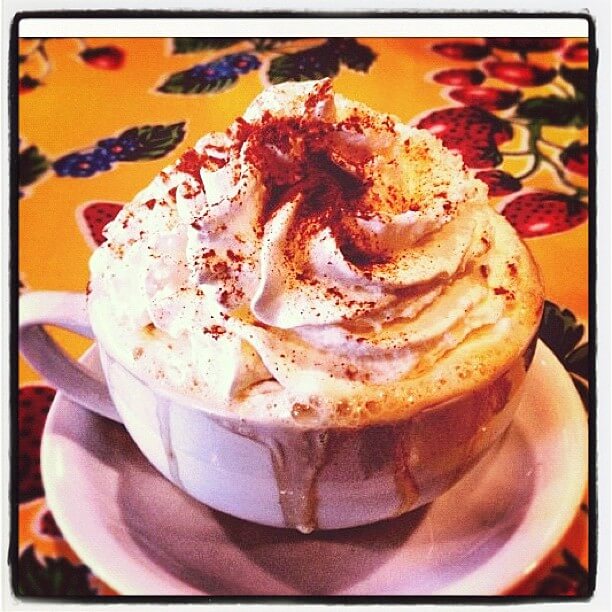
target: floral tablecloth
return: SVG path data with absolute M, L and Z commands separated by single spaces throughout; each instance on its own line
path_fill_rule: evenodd
M 103 240 L 101 229 L 155 174 L 207 131 L 224 129 L 267 83 L 332 76 L 336 91 L 434 132 L 489 184 L 492 200 L 526 240 L 541 267 L 548 301 L 540 334 L 569 371 L 588 409 L 588 347 L 584 325 L 588 316 L 588 129 L 588 46 L 585 40 L 552 38 L 410 39 L 277 39 L 180 38 L 66 39 L 21 39 L 19 45 L 19 255 L 20 291 L 47 289 L 85 291 L 88 272 L 87 261 L 92 249 Z M 55 392 L 21 359 L 19 363 L 18 452 L 18 591 L 31 596 L 90 596 L 116 594 L 83 564 L 64 539 L 46 505 L 39 467 L 40 434 Z M 514 586 L 510 594 L 574 596 L 588 593 L 588 504 L 586 497 L 568 533 L 522 584 Z M 52 334 L 76 358 L 89 346 L 87 340 L 59 331 Z

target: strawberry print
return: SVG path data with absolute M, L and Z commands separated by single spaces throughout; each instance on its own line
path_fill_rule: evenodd
M 507 202 L 504 212 L 522 236 L 532 237 L 565 231 L 585 222 L 588 216 L 586 201 L 588 189 L 573 180 L 572 175 L 588 176 L 589 153 L 587 144 L 574 142 L 569 145 L 551 141 L 543 131 L 549 127 L 581 129 L 588 125 L 589 72 L 584 66 L 571 67 L 562 62 L 586 62 L 588 58 L 588 43 L 584 40 L 567 46 L 563 38 L 498 38 L 484 38 L 481 42 L 441 42 L 431 47 L 434 52 L 454 60 L 483 61 L 476 66 L 458 69 L 450 66 L 431 75 L 433 81 L 453 88 L 443 90 L 442 95 L 466 106 L 464 110 L 449 108 L 432 112 L 418 123 L 418 127 L 427 129 L 439 137 L 449 149 L 459 152 L 467 166 L 479 170 L 477 177 L 487 184 L 492 197 L 508 196 L 522 190 L 532 176 L 546 168 L 569 193 L 558 193 L 543 191 L 525 192 Z M 510 155 L 526 161 L 526 169 L 514 175 L 496 168 Z M 514 125 L 526 135 L 522 150 L 513 149 L 502 152 L 497 147 L 512 138 Z M 558 56 L 541 63 L 528 62 L 529 53 L 550 53 L 558 50 Z M 487 79 L 494 79 L 515 87 L 511 90 L 492 86 Z M 548 86 L 552 86 L 543 92 L 531 93 L 527 88 Z M 519 57 L 513 59 L 507 53 L 514 53 Z M 511 110 L 500 117 L 498 112 Z
M 34 41 L 34 45 L 25 53 L 18 56 L 19 65 L 23 65 L 24 71 L 34 71 L 34 77 L 26 72 L 21 74 L 18 83 L 18 94 L 26 94 L 38 88 L 46 82 L 46 77 L 53 71 L 53 64 L 46 44 L 49 38 L 41 38 Z M 78 39 L 82 48 L 77 57 L 88 66 L 102 70 L 117 70 L 123 67 L 125 60 L 125 51 L 120 47 L 113 45 L 98 47 L 89 47 L 83 39 Z
M 441 55 L 450 59 L 471 61 L 476 60 L 480 60 L 489 55 L 489 50 L 488 46 L 478 44 L 461 42 L 438 43 L 432 47 L 433 51 Z
M 472 168 L 493 168 L 501 163 L 502 157 L 498 150 L 498 145 L 511 139 L 514 134 L 510 123 L 491 114 L 476 105 L 457 108 L 449 108 L 432 112 L 418 122 L 417 127 L 427 129 L 443 141 L 447 148 L 460 152 L 466 165 Z
M 555 573 L 540 581 L 538 584 L 536 595 L 546 597 L 557 597 L 561 596 L 566 597 L 586 596 L 588 592 L 583 593 L 579 592 L 577 583 L 562 573 Z
M 553 80 L 557 73 L 556 69 L 552 68 L 547 68 L 540 66 L 523 62 L 501 62 L 485 62 L 484 67 L 488 75 L 514 85 L 526 87 L 533 86 L 541 86 Z
M 579 63 L 584 63 L 588 62 L 589 56 L 589 50 L 588 43 L 584 42 L 580 42 L 570 45 L 563 53 L 563 59 L 568 62 Z
M 565 167 L 570 171 L 585 177 L 588 176 L 589 156 L 588 146 L 575 141 L 568 146 L 560 155 L 560 160 Z
M 499 38 L 486 38 L 487 44 L 494 48 L 509 51 L 514 51 L 519 53 L 538 52 L 546 52 L 558 49 L 563 45 L 563 38 L 548 38 L 544 37 L 540 38 L 507 38 L 501 37 Z
M 509 174 L 500 170 L 485 170 L 477 173 L 475 177 L 486 183 L 489 189 L 489 195 L 493 197 L 507 195 L 514 192 L 519 191 L 522 187 L 520 180 Z
M 23 503 L 44 495 L 40 471 L 40 445 L 42 433 L 48 412 L 56 393 L 54 389 L 45 385 L 36 384 L 20 387 L 18 397 L 18 430 L 19 434 L 18 447 L 19 497 L 19 502 Z
M 585 598 L 592 594 L 592 588 L 589 584 L 589 577 L 588 570 L 580 563 L 579 559 L 566 548 L 561 551 L 563 563 L 552 567 L 549 574 L 542 580 L 538 584 L 535 595 L 542 597 L 560 596 Z
M 451 69 L 438 72 L 433 75 L 433 80 L 441 84 L 456 86 L 480 85 L 485 80 L 485 74 L 481 71 L 477 69 Z
M 123 203 L 112 202 L 96 201 L 83 204 L 76 210 L 76 220 L 86 241 L 93 250 L 106 241 L 102 231 L 107 224 L 112 221 L 123 207 Z
M 518 103 L 522 96 L 521 92 L 517 90 L 513 91 L 499 89 L 490 87 L 476 86 L 471 86 L 451 90 L 448 95 L 454 100 L 466 105 L 478 106 L 487 110 L 504 110 L 510 108 Z
M 119 69 L 123 66 L 125 59 L 125 52 L 120 48 L 116 46 L 103 46 L 105 47 L 87 48 L 79 54 L 82 60 L 88 65 L 98 69 L 107 70 L 115 70 Z
M 568 230 L 585 222 L 588 217 L 588 209 L 579 199 L 563 194 L 551 192 L 533 192 L 520 195 L 506 203 L 501 212 L 515 228 L 520 236 L 529 238 L 547 235 Z

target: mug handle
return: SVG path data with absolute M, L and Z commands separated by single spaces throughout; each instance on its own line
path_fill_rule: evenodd
M 47 324 L 63 328 L 89 338 L 94 339 L 87 312 L 86 295 L 79 293 L 52 291 L 37 291 L 21 294 L 19 301 L 19 347 L 23 356 L 44 378 L 67 395 L 71 399 L 86 408 L 100 415 L 120 423 L 122 422 L 110 396 L 106 384 L 85 367 L 67 355 L 46 332 L 42 326 Z

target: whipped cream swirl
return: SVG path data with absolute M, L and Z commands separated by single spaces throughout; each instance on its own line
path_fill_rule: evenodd
M 205 135 L 173 165 L 161 172 L 105 229 L 106 242 L 91 256 L 91 305 L 106 305 L 114 324 L 132 339 L 134 364 L 180 389 L 203 394 L 224 406 L 252 394 L 284 394 L 296 399 L 358 392 L 361 385 L 386 384 L 424 371 L 473 332 L 501 320 L 508 297 L 501 290 L 507 270 L 496 263 L 494 218 L 487 202 L 487 188 L 464 167 L 461 157 L 447 150 L 434 136 L 333 93 L 331 80 L 279 84 L 262 92 L 226 132 Z

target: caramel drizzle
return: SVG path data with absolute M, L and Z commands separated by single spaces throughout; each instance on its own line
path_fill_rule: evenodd
M 160 435 L 167 460 L 170 480 L 179 487 L 184 488 L 179 475 L 177 458 L 174 452 L 171 435 L 170 424 L 170 401 L 157 399 L 156 409 L 159 427 Z
M 395 516 L 399 516 L 412 509 L 420 498 L 420 492 L 410 472 L 410 458 L 408 450 L 403 446 L 401 436 L 397 441 L 394 450 L 394 478 L 396 489 L 400 502 L 395 512 Z
M 279 493 L 279 500 L 286 525 L 297 529 L 303 533 L 310 533 L 317 528 L 317 508 L 318 504 L 317 483 L 319 473 L 324 464 L 327 434 L 314 432 L 309 432 L 299 436 L 300 443 L 298 448 L 291 448 L 286 444 L 282 444 L 276 441 L 269 447 Z
M 317 510 L 318 506 L 317 483 L 319 474 L 326 461 L 327 433 L 305 430 L 295 430 L 289 433 L 276 433 L 274 437 L 255 432 L 243 424 L 228 422 L 224 422 L 222 426 L 236 434 L 262 445 L 269 451 L 277 485 L 279 502 L 286 527 L 294 528 L 304 533 L 310 533 L 318 527 Z

